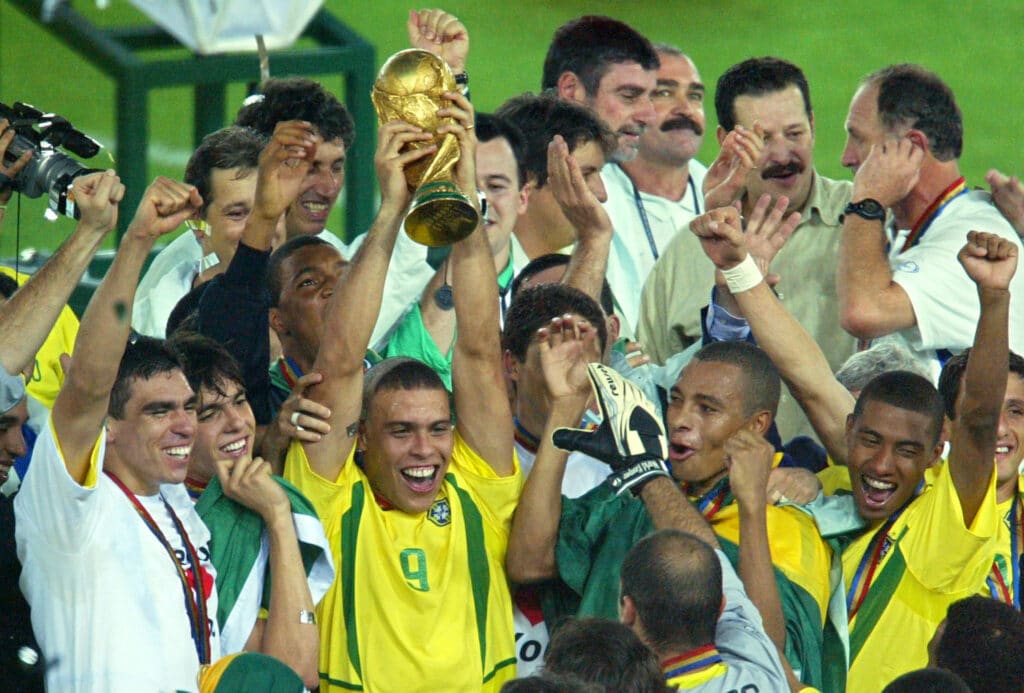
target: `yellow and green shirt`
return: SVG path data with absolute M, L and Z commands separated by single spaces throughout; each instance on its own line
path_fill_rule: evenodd
M 994 466 L 987 495 L 971 525 L 965 526 L 958 494 L 946 463 L 940 463 L 926 471 L 922 492 L 897 515 L 860 533 L 843 551 L 842 560 L 848 607 L 851 663 L 846 690 L 850 693 L 876 693 L 898 676 L 927 665 L 927 645 L 951 603 L 977 593 L 993 563 L 999 519 L 996 506 Z
M 417 516 L 380 507 L 368 480 L 351 453 L 336 480 L 325 479 L 312 471 L 302 445 L 293 441 L 285 461 L 285 476 L 309 498 L 323 521 L 335 563 L 336 579 L 317 609 L 321 632 L 320 675 L 322 693 L 337 691 L 427 691 L 450 690 L 496 691 L 516 673 L 511 601 L 504 566 L 510 523 L 523 483 L 518 464 L 513 475 L 500 478 L 457 434 L 447 476 L 431 509 Z

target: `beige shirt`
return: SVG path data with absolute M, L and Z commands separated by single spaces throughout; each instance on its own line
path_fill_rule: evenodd
M 809 197 L 801 211 L 802 220 L 792 236 L 773 261 L 771 271 L 781 276 L 776 291 L 783 303 L 822 348 L 834 371 L 856 350 L 856 340 L 840 327 L 835 280 L 842 226 L 842 213 L 850 198 L 852 183 L 829 179 L 815 173 Z M 709 303 L 714 280 L 714 266 L 704 253 L 697 238 L 687 230 L 675 237 L 653 268 L 643 289 L 637 338 L 653 361 L 659 363 L 701 338 L 701 308 Z M 798 435 L 814 435 L 811 428 L 799 406 L 784 387 L 778 415 L 778 425 L 783 441 Z

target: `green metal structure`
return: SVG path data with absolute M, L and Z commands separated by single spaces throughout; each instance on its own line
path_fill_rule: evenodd
M 169 87 L 194 86 L 194 143 L 226 124 L 226 92 L 228 84 L 260 81 L 256 54 L 189 55 L 183 58 L 143 59 L 143 52 L 183 48 L 169 33 L 154 25 L 99 28 L 65 2 L 58 6 L 50 23 L 40 20 L 42 0 L 9 0 L 11 4 L 116 81 L 116 157 L 119 175 L 126 185 L 126 197 L 121 208 L 134 211 L 148 183 L 148 162 L 149 90 Z M 346 158 L 346 233 L 350 238 L 369 227 L 374 209 L 373 166 L 376 119 L 369 96 L 376 71 L 374 47 L 328 11 L 321 9 L 301 35 L 319 44 L 314 48 L 298 48 L 272 52 L 271 58 L 276 75 L 341 75 L 345 82 L 345 102 L 355 121 L 356 139 Z M 132 214 L 121 214 L 119 234 L 123 233 Z

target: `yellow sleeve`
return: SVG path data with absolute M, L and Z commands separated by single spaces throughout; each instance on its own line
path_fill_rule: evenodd
M 946 462 L 935 466 L 933 474 L 926 475 L 926 482 L 931 481 L 930 487 L 906 512 L 906 524 L 915 529 L 904 539 L 903 551 L 909 571 L 927 588 L 940 592 L 953 592 L 976 589 L 985 580 L 994 559 L 996 544 L 995 538 L 1000 520 L 996 500 L 996 474 L 994 465 L 985 498 L 970 527 L 965 526 L 960 501 Z M 898 534 L 899 527 L 893 527 Z
M 450 468 L 460 486 L 466 488 L 479 503 L 482 512 L 486 515 L 493 526 L 501 527 L 507 532 L 524 483 L 519 462 L 513 451 L 514 472 L 506 477 L 499 477 L 488 463 L 479 456 L 462 438 L 456 428 Z
M 326 527 L 330 519 L 340 516 L 341 505 L 347 502 L 347 491 L 351 489 L 359 474 L 354 461 L 356 447 L 353 446 L 337 479 L 332 481 L 321 476 L 311 469 L 303 444 L 293 439 L 287 451 L 284 467 L 284 478 L 295 486 L 310 500 Z

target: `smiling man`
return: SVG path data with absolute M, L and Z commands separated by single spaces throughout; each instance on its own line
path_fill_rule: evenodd
M 324 523 L 340 573 L 318 610 L 321 631 L 320 690 L 326 692 L 359 689 L 370 691 L 498 690 L 514 673 L 515 660 L 511 602 L 503 564 L 509 524 L 523 482 L 512 451 L 512 420 L 501 368 L 497 281 L 492 253 L 480 228 L 453 247 L 450 258 L 457 325 L 467 326 L 455 341 L 452 365 L 453 398 L 457 425 L 442 381 L 425 363 L 406 358 L 386 360 L 364 375 L 363 360 L 382 298 L 385 275 L 410 197 L 403 168 L 435 151 L 431 145 L 417 150 L 405 145 L 431 138 L 414 125 L 394 120 L 380 127 L 376 159 L 382 199 L 380 210 L 366 240 L 328 298 L 320 346 L 311 370 L 323 375 L 323 383 L 309 389 L 307 396 L 328 408 L 330 429 L 319 442 L 291 443 L 285 463 L 285 476 L 310 498 Z M 460 141 L 460 158 L 455 170 L 456 184 L 472 200 L 476 200 L 475 140 L 471 105 L 461 94 L 445 94 L 454 123 L 441 127 Z
M 848 527 L 833 523 L 827 533 L 841 538 L 849 633 L 849 672 L 845 691 L 873 692 L 901 674 L 925 665 L 927 643 L 950 603 L 979 591 L 992 568 L 999 522 L 995 492 L 997 438 L 1007 381 L 1009 286 L 1017 266 L 1017 245 L 994 234 L 972 232 L 957 257 L 975 285 L 981 308 L 972 352 L 966 364 L 951 430 L 949 460 L 942 463 L 943 400 L 924 377 L 901 371 L 886 373 L 868 383 L 857 400 L 832 376 L 821 350 L 784 307 L 761 277 L 744 245 L 744 235 L 735 208 L 717 209 L 695 220 L 693 230 L 716 267 L 732 274 L 731 290 L 758 341 L 797 394 L 833 460 L 849 468 L 852 495 L 841 499 L 831 519 L 849 515 Z
M 15 502 L 19 555 L 24 565 L 22 584 L 32 609 L 33 626 L 47 661 L 47 689 L 70 691 L 196 689 L 199 667 L 220 657 L 220 640 L 215 618 L 217 597 L 209 554 L 209 534 L 192 507 L 183 483 L 195 434 L 195 398 L 175 356 L 159 341 L 143 338 L 128 346 L 129 311 L 141 267 L 156 240 L 195 213 L 201 203 L 196 188 L 160 177 L 145 192 L 136 215 L 121 242 L 115 260 L 84 315 L 75 356 L 50 418 L 35 447 L 32 467 Z M 112 170 L 102 176 L 73 184 L 79 204 L 100 209 L 103 227 L 113 228 L 124 188 Z
M 695 159 L 704 139 L 705 127 L 704 101 L 705 87 L 694 62 L 678 48 L 665 44 L 655 44 L 660 63 L 656 85 L 651 98 L 657 117 L 639 138 L 639 156 L 631 161 L 605 167 L 601 173 L 609 195 L 605 207 L 615 229 L 608 262 L 608 281 L 613 286 L 628 335 L 635 335 L 639 317 L 641 288 L 655 263 L 677 233 L 695 216 L 703 211 L 703 184 L 707 168 Z
M 789 212 L 798 211 L 802 216 L 798 227 L 772 261 L 771 271 L 781 276 L 777 289 L 785 305 L 821 346 L 835 370 L 855 351 L 856 341 L 841 328 L 835 289 L 836 263 L 841 235 L 842 212 L 849 199 L 850 183 L 831 180 L 815 172 L 813 156 L 815 123 L 808 81 L 798 66 L 773 56 L 746 60 L 729 68 L 718 80 L 714 98 L 718 121 L 717 138 L 723 150 L 707 174 L 706 187 L 717 188 L 718 204 L 728 204 L 738 198 L 748 219 L 762 194 L 789 199 Z M 710 302 L 715 269 L 700 249 L 699 240 L 690 233 L 680 233 L 672 240 L 648 276 L 641 299 L 638 338 L 653 361 L 658 364 L 701 338 L 701 308 Z M 784 440 L 812 432 L 809 423 L 785 387 L 779 405 L 778 426 Z M 752 140 L 754 158 L 743 164 L 734 142 Z M 764 136 L 756 135 L 755 125 Z

